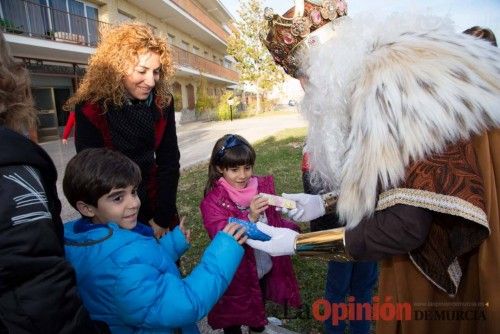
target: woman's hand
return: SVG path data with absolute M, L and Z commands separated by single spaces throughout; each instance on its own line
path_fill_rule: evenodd
M 185 224 L 185 217 L 182 217 L 180 221 L 179 227 L 181 231 L 184 235 L 188 243 L 190 243 L 191 240 L 190 237 L 191 230 L 190 229 L 186 229 Z
M 169 232 L 169 228 L 164 228 L 158 225 L 154 222 L 154 219 L 150 219 L 149 224 L 153 229 L 155 237 L 158 239 L 159 239 Z
M 241 245 L 246 242 L 248 238 L 245 233 L 245 228 L 235 223 L 230 223 L 226 225 L 222 231 L 234 237 L 237 242 Z
M 269 207 L 268 203 L 268 199 L 259 195 L 255 195 L 257 196 L 254 196 L 250 204 L 250 209 L 249 218 L 252 222 L 256 222 L 259 218 L 260 215 Z

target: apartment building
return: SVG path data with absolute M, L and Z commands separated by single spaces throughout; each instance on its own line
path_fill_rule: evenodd
M 120 23 L 124 21 L 137 21 L 144 22 L 168 38 L 173 54 L 176 72 L 172 87 L 176 102 L 176 111 L 186 112 L 194 109 L 201 78 L 206 81 L 207 93 L 216 97 L 222 95 L 228 87 L 237 83 L 238 77 L 234 63 L 226 53 L 228 39 L 233 18 L 219 0 L 0 0 L 0 25 L 15 57 L 30 70 L 32 81 L 32 91 L 39 113 L 39 140 L 43 141 L 58 138 L 58 133 L 67 120 L 67 113 L 62 110 L 63 103 L 72 95 L 85 72 L 89 56 L 93 53 L 98 42 L 100 27 Z

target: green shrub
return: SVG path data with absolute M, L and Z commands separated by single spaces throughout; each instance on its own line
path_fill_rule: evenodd
M 206 95 L 199 95 L 196 102 L 195 107 L 196 111 L 199 112 L 205 112 L 211 110 L 216 106 L 215 99 L 214 97 Z
M 19 34 L 23 33 L 23 26 L 17 26 L 12 22 L 8 20 L 4 19 L 0 19 L 0 28 L 5 31 L 9 33 L 14 33 Z
M 219 120 L 227 120 L 231 119 L 231 107 L 228 102 L 229 99 L 232 98 L 234 103 L 232 107 L 232 119 L 239 118 L 239 113 L 237 112 L 238 108 L 239 101 L 234 97 L 232 92 L 226 92 L 221 96 L 218 104 L 216 110 L 216 119 Z
M 200 75 L 198 88 L 197 99 L 195 105 L 195 109 L 197 113 L 207 112 L 214 109 L 216 105 L 215 97 L 208 95 L 208 83 L 206 78 L 202 75 Z
M 174 93 L 173 95 L 174 101 L 174 110 L 177 111 L 181 111 L 182 109 L 182 98 L 181 94 L 177 93 Z

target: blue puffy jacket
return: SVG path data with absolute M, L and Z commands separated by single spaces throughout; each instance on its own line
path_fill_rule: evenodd
M 78 290 L 93 319 L 106 322 L 113 333 L 125 334 L 132 333 L 173 333 L 177 329 L 182 329 L 182 333 L 199 333 L 196 322 L 205 316 L 225 291 L 231 281 L 244 253 L 243 248 L 228 234 L 220 232 L 206 250 L 200 262 L 187 277 L 182 278 L 174 262 L 187 250 L 189 245 L 178 227 L 159 240 L 155 239 L 148 231 L 149 227 L 139 224 L 135 230 L 126 230 L 113 223 L 105 224 L 92 224 L 87 218 L 65 223 L 65 243 L 66 255 L 76 270 Z

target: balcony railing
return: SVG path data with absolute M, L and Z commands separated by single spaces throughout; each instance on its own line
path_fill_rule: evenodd
M 172 0 L 172 2 L 179 6 L 183 9 L 197 21 L 199 22 L 225 42 L 226 42 L 229 35 L 224 29 L 206 14 L 206 13 L 190 0 Z
M 47 39 L 63 42 L 94 47 L 98 44 L 99 30 L 108 24 L 97 20 L 31 2 L 23 0 L 1 0 L 2 14 L 0 21 L 0 27 L 4 32 L 23 35 L 31 37 Z
M 83 45 L 94 47 L 98 44 L 99 30 L 110 24 L 78 15 L 23 0 L 1 0 L 2 11 L 3 17 L 0 18 L 0 27 L 4 32 L 38 38 L 48 39 L 63 42 Z M 182 49 L 176 46 L 172 45 L 172 53 L 174 62 L 179 65 L 189 67 L 199 71 L 233 81 L 238 81 L 239 77 L 238 73 L 219 64 L 195 54 Z M 182 2 L 186 0 L 174 0 L 174 2 Z M 195 10 L 191 15 L 199 15 Z M 194 6 L 190 1 L 185 2 Z M 196 9 L 201 10 L 195 6 Z M 201 12 L 208 19 L 205 14 Z
M 235 82 L 239 80 L 239 74 L 235 71 L 234 71 L 207 59 L 182 49 L 176 46 L 172 45 L 171 47 L 173 58 L 174 63 L 183 66 L 189 67 L 200 71 L 200 72 L 209 74 L 231 80 Z

